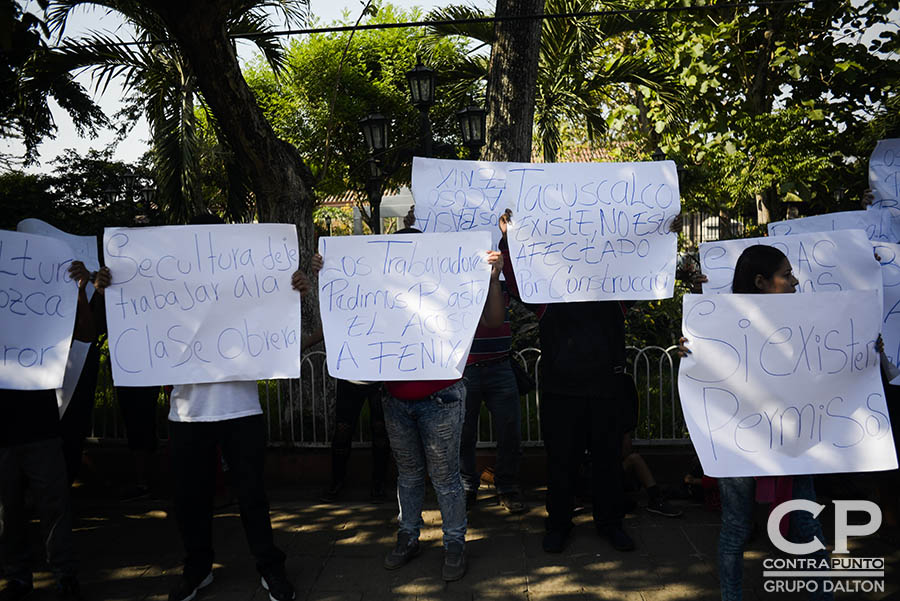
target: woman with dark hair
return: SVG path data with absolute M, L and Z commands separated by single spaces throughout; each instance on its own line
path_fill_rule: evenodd
M 791 499 L 816 500 L 812 475 L 796 475 L 795 476 L 718 478 L 722 517 L 718 548 L 718 567 L 722 601 L 738 601 L 742 599 L 743 550 L 753 528 L 754 502 L 776 505 Z M 755 245 L 746 248 L 738 259 L 733 277 L 732 292 L 745 294 L 794 293 L 798 282 L 787 257 L 775 247 L 764 245 Z M 820 523 L 809 512 L 797 511 L 792 513 L 781 522 L 782 534 L 788 528 L 788 539 L 797 542 L 809 542 L 814 536 L 823 543 L 823 548 L 810 556 L 818 560 L 828 559 L 824 546 L 824 537 Z M 833 599 L 833 593 L 823 591 L 821 585 L 816 592 L 811 592 L 810 598 L 817 600 Z M 687 338 L 680 338 L 681 356 L 690 352 L 685 345 Z

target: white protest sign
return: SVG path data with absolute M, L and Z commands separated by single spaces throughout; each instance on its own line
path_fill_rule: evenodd
M 893 243 L 900 242 L 900 201 L 892 199 L 886 199 L 884 200 L 875 200 L 871 206 L 867 207 L 867 211 L 873 212 L 870 217 L 870 221 L 877 225 L 876 236 L 870 236 L 871 239 L 886 242 Z
M 820 292 L 869 289 L 880 290 L 882 278 L 881 271 L 872 251 L 872 244 L 862 230 L 845 230 L 786 236 L 774 236 L 701 243 L 699 254 L 702 272 L 709 280 L 703 284 L 703 293 L 730 293 L 735 266 L 740 255 L 747 247 L 758 244 L 776 247 L 786 255 L 799 282 L 798 292 Z
M 900 244 L 892 244 L 880 242 L 871 242 L 872 246 L 880 261 L 883 280 L 883 316 L 881 333 L 884 341 L 885 353 L 892 364 L 900 367 Z M 897 383 L 899 379 L 895 378 L 891 383 Z
M 55 389 L 62 385 L 68 352 L 73 333 L 77 306 L 77 286 L 68 278 L 68 269 L 72 260 L 72 253 L 69 247 L 61 241 L 43 236 L 0 230 L 0 313 L 2 320 L 0 331 L 0 388 L 27 390 Z
M 508 170 L 518 164 L 507 163 L 435 159 L 414 157 L 411 188 L 415 202 L 416 227 L 426 233 L 485 231 L 491 234 L 492 248 L 496 249 L 501 235 L 498 225 L 499 216 L 508 208 L 513 208 L 517 192 L 515 183 Z
M 869 239 L 874 238 L 874 224 L 872 218 L 868 216 L 864 210 L 856 210 L 823 214 L 776 222 L 770 222 L 767 226 L 768 236 L 779 236 L 851 229 L 858 229 L 865 230 Z
M 99 257 L 96 236 L 84 236 L 72 234 L 59 229 L 42 220 L 34 218 L 27 218 L 20 221 L 17 225 L 17 232 L 36 234 L 58 239 L 69 246 L 73 254 L 72 258 L 82 262 L 89 271 L 94 272 L 100 269 Z M 84 356 L 76 356 L 68 357 L 64 379 L 63 390 L 70 383 L 73 389 L 79 378 L 84 364 Z M 62 399 L 66 398 L 59 388 L 57 393 L 60 404 L 60 418 L 68 404 L 68 398 L 63 404 Z M 93 285 L 90 281 L 86 287 L 87 299 L 91 299 L 95 291 Z M 79 343 L 73 340 L 71 351 L 78 353 Z M 67 394 L 71 397 L 71 389 Z
M 655 299 L 673 296 L 677 235 L 668 231 L 681 206 L 675 165 L 670 161 L 651 163 L 564 163 L 544 164 L 455 161 L 416 158 L 414 164 L 413 190 L 419 227 L 431 231 L 461 231 L 496 228 L 497 219 L 507 207 L 514 211 L 508 237 L 512 261 L 523 301 L 537 303 L 614 299 Z
M 319 251 L 325 263 L 319 274 L 319 301 L 327 353 L 328 370 L 332 376 L 344 379 L 382 381 L 457 379 L 461 377 L 472 341 L 488 294 L 491 268 L 486 259 L 491 239 L 485 231 L 451 234 L 418 234 L 319 238 Z
M 33 218 L 28 218 L 20 221 L 17 225 L 17 232 L 36 234 L 58 239 L 67 244 L 71 249 L 74 260 L 82 261 L 89 271 L 98 271 L 100 267 L 96 236 L 83 236 L 71 234 L 59 229 L 44 221 Z
M 685 295 L 683 302 L 683 332 L 693 353 L 682 359 L 679 371 L 679 392 L 685 419 L 705 473 L 715 477 L 783 475 L 889 470 L 898 467 L 879 371 L 879 356 L 874 347 L 881 323 L 879 313 L 871 308 L 881 303 L 877 290 L 805 294 L 749 294 Z
M 115 383 L 120 386 L 200 383 L 300 377 L 300 298 L 291 287 L 291 274 L 297 269 L 299 255 L 295 226 L 282 224 L 246 224 L 129 228 L 106 228 L 104 235 L 104 257 L 112 275 L 112 283 L 105 293 L 111 363 Z
M 873 193 L 876 202 L 889 200 L 900 201 L 900 138 L 879 140 L 870 158 L 868 174 L 869 180 L 869 186 Z
M 856 229 L 864 230 L 869 240 L 892 242 L 897 242 L 900 238 L 900 210 L 887 204 L 879 203 L 864 210 L 839 212 L 769 223 L 767 227 L 769 236 L 779 236 Z
M 67 409 L 79 380 L 89 351 L 92 343 L 80 341 L 73 338 L 71 347 L 68 354 L 65 373 L 62 387 L 56 389 L 56 395 L 59 414 L 61 419 Z

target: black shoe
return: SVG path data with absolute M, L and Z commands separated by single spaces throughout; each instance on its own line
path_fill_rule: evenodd
M 542 545 L 543 550 L 548 553 L 561 553 L 565 547 L 572 528 L 567 529 L 552 529 L 547 531 L 543 538 Z
M 456 542 L 449 543 L 444 553 L 444 560 L 442 570 L 442 579 L 447 582 L 455 581 L 460 579 L 465 575 L 467 568 L 467 562 L 464 544 Z
M 397 541 L 395 547 L 389 554 L 385 556 L 384 563 L 385 569 L 392 570 L 400 568 L 416 556 L 420 550 L 419 541 L 406 532 L 400 532 L 397 537 Z
M 344 481 L 340 481 L 338 482 L 333 482 L 319 497 L 322 502 L 333 502 L 338 499 L 344 487 Z
M 261 583 L 263 587 L 269 594 L 270 601 L 291 601 L 296 598 L 294 588 L 287 577 L 283 566 L 279 567 L 261 575 Z
M 503 493 L 499 494 L 498 503 L 507 510 L 510 514 L 517 514 L 525 512 L 527 508 L 521 500 L 521 496 L 519 492 L 514 492 L 510 493 Z
M 81 595 L 79 582 L 75 576 L 67 576 L 60 579 L 57 583 L 56 587 L 57 597 L 61 599 L 66 599 L 76 601 L 80 601 L 84 598 Z
M 636 546 L 632 538 L 626 533 L 621 524 L 618 523 L 606 526 L 598 529 L 598 533 L 609 540 L 615 550 L 625 552 L 635 550 Z
M 386 492 L 384 484 L 380 482 L 377 482 L 372 484 L 370 491 L 370 499 L 373 504 L 380 504 L 385 502 L 387 498 Z
M 183 576 L 175 586 L 170 590 L 168 601 L 190 601 L 195 599 L 200 589 L 205 588 L 213 582 L 213 575 L 211 571 L 200 582 Z
M 33 582 L 16 579 L 9 579 L 5 587 L 0 592 L 0 601 L 17 601 L 25 598 L 33 592 Z
M 662 499 L 651 499 L 646 506 L 647 511 L 668 517 L 677 517 L 681 516 L 683 512 Z
M 477 489 L 470 491 L 466 491 L 466 512 L 470 511 L 477 503 Z

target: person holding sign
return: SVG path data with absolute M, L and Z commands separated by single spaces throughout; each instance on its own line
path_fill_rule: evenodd
M 754 501 L 775 504 L 792 499 L 816 500 L 812 475 L 797 476 L 731 477 L 718 479 L 721 500 L 722 520 L 718 548 L 718 567 L 722 601 L 736 601 L 742 600 L 742 577 L 743 549 L 753 529 Z M 735 267 L 732 286 L 732 293 L 751 294 L 795 293 L 798 281 L 787 258 L 779 249 L 765 245 L 754 245 L 745 249 L 740 256 Z M 816 560 L 827 559 L 821 525 L 810 512 L 796 511 L 790 514 L 790 539 L 796 542 L 808 542 L 814 537 L 822 542 L 823 548 L 812 555 Z M 821 587 L 809 597 L 818 600 L 833 598 L 833 593 L 824 591 Z M 682 357 L 690 353 L 686 338 L 682 337 L 679 344 Z
M 285 572 L 285 555 L 274 543 L 263 475 L 266 449 L 265 430 L 257 383 L 253 380 L 174 385 L 170 396 L 169 429 L 175 496 L 174 503 L 176 520 L 186 554 L 182 575 L 170 591 L 169 601 L 188 601 L 195 598 L 199 590 L 213 582 L 212 520 L 215 484 L 216 448 L 221 447 L 223 456 L 233 473 L 244 531 L 264 588 L 271 601 L 289 601 L 295 598 L 294 589 Z M 312 287 L 305 275 L 299 270 L 293 273 L 290 285 L 302 295 L 307 294 Z M 194 224 L 222 223 L 215 215 L 196 218 Z
M 77 574 L 77 563 L 71 532 L 72 518 L 65 459 L 63 455 L 58 406 L 55 390 L 5 390 L 0 390 L 0 567 L 8 580 L 0 595 L 4 599 L 20 599 L 33 591 L 32 567 L 30 563 L 27 538 L 28 521 L 25 498 L 26 488 L 30 488 L 37 503 L 43 529 L 48 563 L 56 581 L 56 588 L 60 598 L 81 599 Z M 85 289 L 90 279 L 90 274 L 81 261 L 73 261 L 68 270 L 68 277 L 77 283 L 78 289 L 74 334 L 76 340 L 90 342 L 94 340 L 95 328 Z M 93 284 L 100 291 L 110 283 L 108 272 L 102 271 Z
M 398 569 L 414 558 L 420 552 L 419 537 L 421 526 L 426 469 L 434 487 L 442 516 L 444 559 L 441 577 L 446 581 L 456 581 L 466 574 L 465 536 L 467 527 L 465 495 L 459 468 L 461 434 L 464 419 L 466 387 L 462 379 L 450 380 L 409 380 L 384 382 L 388 393 L 383 402 L 384 416 L 390 444 L 398 469 L 397 493 L 400 511 L 397 541 L 391 552 L 384 558 L 384 567 L 389 570 Z M 503 323 L 505 310 L 499 278 L 503 265 L 503 257 L 498 251 L 487 251 L 487 263 L 491 266 L 489 287 L 480 318 L 480 324 L 489 327 L 498 327 Z M 312 261 L 313 270 L 318 273 L 324 265 L 323 257 L 317 254 Z M 414 228 L 407 227 L 405 233 L 420 233 Z
M 632 551 L 635 543 L 623 528 L 624 498 L 621 452 L 623 425 L 621 380 L 617 375 L 624 373 L 625 359 L 624 318 L 627 309 L 625 303 L 617 301 L 551 303 L 539 309 L 539 323 L 542 354 L 540 379 L 541 395 L 541 426 L 548 463 L 548 479 L 546 532 L 542 545 L 547 553 L 562 553 L 571 531 L 579 464 L 588 446 L 592 456 L 593 518 L 598 534 L 608 539 L 616 550 Z M 506 261 L 509 248 L 506 238 L 512 212 L 508 210 L 500 218 L 501 239 L 500 247 Z M 508 267 L 504 272 L 510 293 L 520 299 L 515 273 Z

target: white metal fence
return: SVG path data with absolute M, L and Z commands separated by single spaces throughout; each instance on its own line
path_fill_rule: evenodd
M 324 447 L 330 445 L 333 426 L 335 381 L 328 375 L 324 352 L 314 351 L 303 356 L 301 378 L 297 380 L 260 381 L 260 399 L 265 416 L 269 444 L 273 446 Z M 639 420 L 634 442 L 646 444 L 667 444 L 687 442 L 687 433 L 677 395 L 677 346 L 667 347 L 650 346 L 642 348 L 628 347 L 628 370 L 635 379 L 639 400 Z M 515 358 L 535 379 L 539 389 L 522 396 L 521 427 L 523 446 L 541 446 L 539 375 L 541 352 L 536 348 L 528 348 L 515 353 Z M 125 435 L 115 402 L 98 403 L 94 411 L 92 436 L 102 439 L 124 439 Z M 478 444 L 482 447 L 494 446 L 493 429 L 488 411 L 483 407 L 478 432 Z M 367 405 L 363 409 L 354 445 L 367 446 L 370 439 Z M 158 419 L 160 436 L 165 436 L 165 407 L 160 405 Z M 111 400 L 114 395 L 110 393 L 103 397 Z

